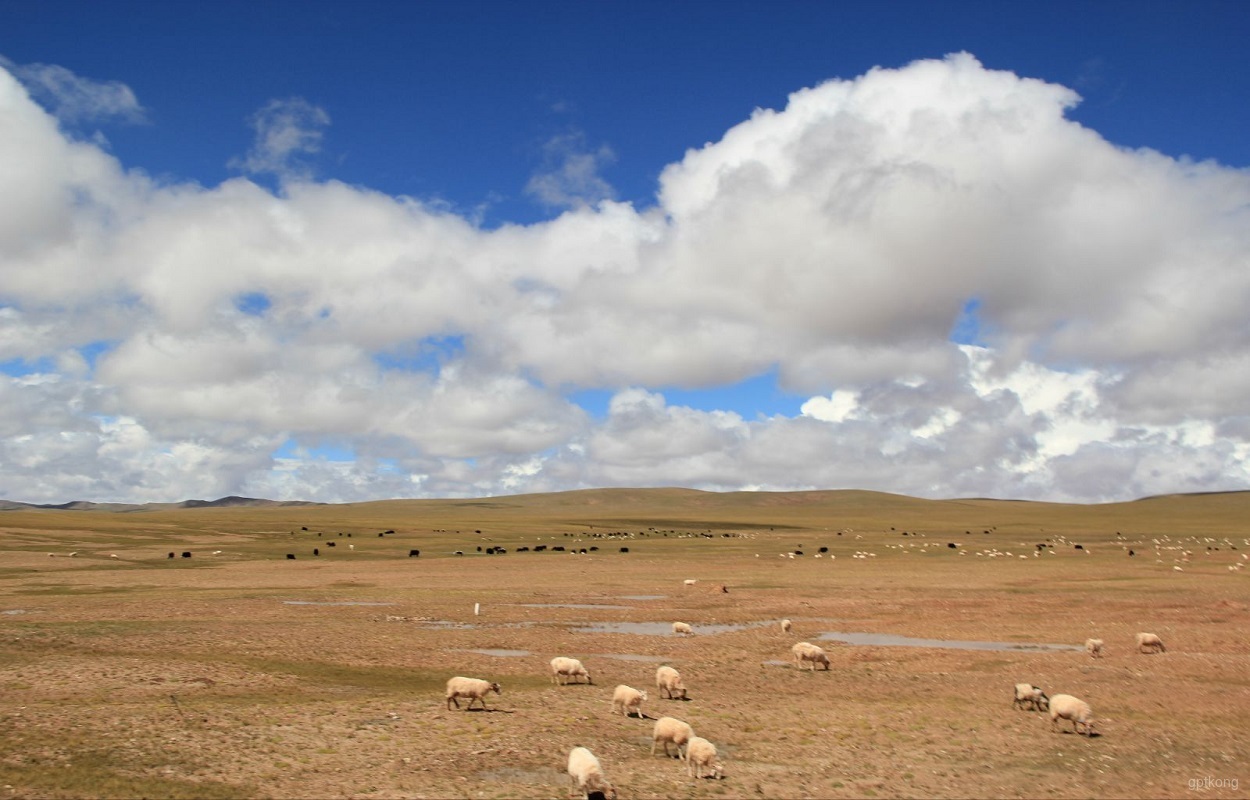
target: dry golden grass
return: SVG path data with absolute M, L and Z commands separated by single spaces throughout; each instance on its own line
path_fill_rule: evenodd
M 1250 553 L 1250 495 L 1179 496 L 1095 507 L 979 500 L 934 502 L 866 492 L 722 495 L 678 490 L 624 490 L 462 501 L 400 501 L 334 506 L 99 512 L 0 512 L 0 787 L 14 797 L 391 797 L 538 798 L 566 796 L 565 757 L 576 744 L 594 749 L 624 797 L 1245 797 L 1250 699 L 1250 581 L 1228 568 Z M 608 714 L 617 682 L 649 690 L 644 713 L 683 717 L 722 751 L 727 779 L 692 781 L 681 764 L 650 756 L 650 721 Z M 853 631 L 955 640 L 1080 644 L 1090 635 L 1107 640 L 1107 658 L 1092 661 L 1083 652 L 846 646 L 825 640 L 832 670 L 799 673 L 789 660 L 790 644 L 829 631 Z M 1012 710 L 1011 686 L 1019 680 L 1084 697 L 1100 720 L 1098 738 L 1052 733 L 1044 715 Z M 487 699 L 491 712 L 445 710 L 442 685 L 457 673 L 500 681 L 505 691 Z M 696 627 L 694 637 L 583 632 L 583 621 L 668 623 L 680 619 Z M 552 686 L 546 664 L 553 655 L 578 656 L 592 672 L 596 685 Z M 690 702 L 660 700 L 652 682 L 659 662 L 677 666 L 690 689 Z M 1131 652 L 1138 630 L 1160 633 L 1170 650 L 1155 657 Z M 515 552 L 539 544 L 601 549 L 586 554 Z M 743 626 L 725 633 L 698 632 L 715 623 Z M 480 555 L 478 547 L 508 547 L 506 556 Z M 1191 790 L 1206 778 L 1239 783 Z M 483 655 L 482 649 L 525 651 L 521 656 Z M 789 636 L 775 622 L 784 616 L 796 623 Z M 1032 556 L 1048 539 L 1055 552 Z M 591 538 L 628 532 L 629 540 Z M 801 546 L 803 557 L 778 557 Z

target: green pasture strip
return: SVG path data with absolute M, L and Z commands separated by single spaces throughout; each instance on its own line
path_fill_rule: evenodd
M 349 665 L 318 661 L 295 661 L 270 658 L 227 656 L 220 661 L 268 674 L 290 676 L 328 686 L 352 687 L 398 694 L 416 691 L 443 690 L 449 675 L 395 666 L 371 666 Z
M 44 746 L 66 754 L 56 759 L 36 756 L 28 733 L 19 738 L 0 733 L 0 750 L 9 756 L 0 762 L 0 784 L 12 787 L 16 797 L 35 796 L 50 798 L 98 798 L 102 800 L 138 798 L 163 798 L 167 800 L 242 800 L 259 796 L 258 787 L 144 774 L 148 770 L 164 769 L 169 766 L 166 754 L 139 757 L 121 750 L 82 746 L 77 742 L 67 741 L 65 731 L 50 734 Z

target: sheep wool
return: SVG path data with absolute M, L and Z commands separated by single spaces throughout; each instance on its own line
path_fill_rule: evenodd
M 1160 637 L 1153 633 L 1143 633 L 1136 634 L 1136 644 L 1139 652 L 1143 653 L 1162 652 L 1166 652 L 1166 648 L 1163 643 Z
M 706 767 L 709 777 L 719 779 L 723 777 L 723 764 L 717 760 L 717 751 L 715 745 L 706 739 L 694 735 L 689 740 L 686 747 L 686 758 L 688 776 L 698 778 L 704 777 L 703 772 Z
M 1014 689 L 1014 695 L 1013 706 L 1017 708 L 1029 707 L 1035 711 L 1047 710 L 1049 703 L 1049 698 L 1040 688 L 1028 683 L 1016 683 Z
M 1071 720 L 1073 727 L 1073 731 L 1079 734 L 1083 726 L 1086 736 L 1092 736 L 1094 729 L 1094 719 L 1091 708 L 1088 703 L 1071 695 L 1060 694 L 1050 698 L 1049 711 L 1052 722 L 1052 730 L 1058 730 L 1058 719 Z
M 656 676 L 656 685 L 662 696 L 671 699 L 687 699 L 687 690 L 678 671 L 668 666 L 662 666 L 657 669 Z
M 484 710 L 487 708 L 484 698 L 489 692 L 493 691 L 497 694 L 501 694 L 501 687 L 499 683 L 489 682 L 484 680 L 457 676 L 447 680 L 446 693 L 447 708 L 451 709 L 453 702 L 458 710 L 459 706 L 457 698 L 469 698 L 469 704 L 466 708 L 472 708 L 473 702 L 480 702 Z
M 597 757 L 587 748 L 578 746 L 572 749 L 569 754 L 567 770 L 574 790 L 581 791 L 586 798 L 609 800 L 616 798 L 616 790 L 606 778 L 601 764 Z
M 830 669 L 830 661 L 824 650 L 818 646 L 807 642 L 798 642 L 791 648 L 797 667 L 802 669 L 805 662 L 811 662 L 811 669 L 815 671 L 817 662 L 823 664 L 826 671 Z
M 593 680 L 580 660 L 564 657 L 555 657 L 550 661 L 553 683 L 562 685 L 572 682 L 581 682 L 576 680 L 581 677 L 585 677 L 588 685 L 593 685 Z
M 663 744 L 665 756 L 669 756 L 668 746 L 671 742 L 676 746 L 677 752 L 676 757 L 682 758 L 686 747 L 695 734 L 691 726 L 684 721 L 671 717 L 665 716 L 656 721 L 653 731 L 653 743 L 651 754 L 654 755 L 657 744 Z
M 618 709 L 622 715 L 636 714 L 641 717 L 641 703 L 647 700 L 647 693 L 626 685 L 622 684 L 615 687 L 612 702 L 612 713 L 617 713 Z

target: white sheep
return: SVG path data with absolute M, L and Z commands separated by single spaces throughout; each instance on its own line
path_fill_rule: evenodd
M 1042 689 L 1029 683 L 1016 683 L 1014 689 L 1014 695 L 1013 706 L 1020 709 L 1030 705 L 1034 711 L 1046 710 L 1049 704 L 1049 699 Z
M 570 794 L 580 791 L 590 800 L 613 800 L 617 795 L 614 787 L 608 782 L 598 759 L 587 747 L 574 747 L 569 754 L 567 770 L 572 784 Z
M 685 579 L 683 582 L 686 587 L 694 586 L 698 581 L 695 579 Z
M 691 738 L 695 736 L 694 730 L 688 723 L 672 717 L 664 716 L 657 720 L 653 732 L 653 743 L 651 754 L 654 755 L 657 744 L 663 743 L 665 756 L 669 756 L 668 746 L 670 742 L 677 746 L 677 758 L 682 758 L 686 747 Z
M 1085 649 L 1092 658 L 1100 658 L 1103 654 L 1104 640 L 1097 638 L 1088 638 L 1085 642 Z
M 1143 633 L 1136 634 L 1136 644 L 1139 652 L 1143 653 L 1158 652 L 1166 652 L 1166 649 L 1160 637 L 1153 633 Z
M 560 684 L 565 684 L 579 677 L 585 677 L 588 685 L 593 685 L 593 680 L 580 660 L 564 657 L 555 657 L 550 661 L 553 683 Z
M 687 741 L 685 758 L 687 765 L 688 776 L 698 778 L 704 777 L 703 772 L 704 768 L 708 768 L 708 777 L 719 779 L 723 777 L 723 764 L 717 760 L 717 749 L 710 741 L 698 736 L 693 736 Z
M 612 713 L 617 713 L 618 707 L 622 715 L 628 716 L 632 713 L 642 717 L 641 704 L 648 699 L 647 693 L 633 688 L 627 685 L 622 684 L 615 687 L 612 702 Z
M 1094 719 L 1091 708 L 1088 703 L 1071 695 L 1060 694 L 1050 698 L 1049 712 L 1052 723 L 1052 730 L 1058 730 L 1058 720 L 1062 718 L 1072 721 L 1073 731 L 1080 734 L 1080 728 L 1084 727 L 1086 736 L 1092 736 L 1094 729 Z
M 672 631 L 674 634 L 687 635 L 693 635 L 692 627 L 688 623 L 682 622 L 672 622 Z
M 811 669 L 815 671 L 817 662 L 823 664 L 826 670 L 830 670 L 830 661 L 824 650 L 819 646 L 806 642 L 798 642 L 791 648 L 797 666 L 801 669 L 804 662 L 811 662 Z
M 481 702 L 483 709 L 487 709 L 484 698 L 489 692 L 493 691 L 497 694 L 501 694 L 501 687 L 499 683 L 485 681 L 481 679 L 462 677 L 457 676 L 448 680 L 446 690 L 447 707 L 449 711 L 453 703 L 458 710 L 459 706 L 457 698 L 469 698 L 469 704 L 466 710 L 471 709 L 474 702 Z
M 669 666 L 662 666 L 657 669 L 656 676 L 656 686 L 661 691 L 661 696 L 670 699 L 687 699 L 687 690 L 678 671 Z

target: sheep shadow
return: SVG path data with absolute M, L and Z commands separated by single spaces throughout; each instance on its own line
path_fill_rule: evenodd
M 467 713 L 480 713 L 484 712 L 489 713 L 500 713 L 511 714 L 516 713 L 515 710 L 508 710 L 496 708 L 469 708 L 464 710 Z
M 1097 738 L 1101 738 L 1103 734 L 1097 731 L 1092 731 L 1087 733 L 1071 730 L 1060 730 L 1059 733 L 1063 735 L 1070 735 L 1085 736 L 1090 739 Z

